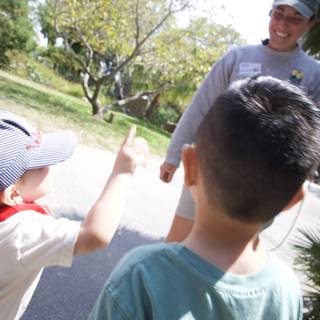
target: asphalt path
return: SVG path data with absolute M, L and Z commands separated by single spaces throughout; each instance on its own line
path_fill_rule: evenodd
M 123 254 L 135 246 L 162 241 L 169 228 L 179 196 L 183 178 L 182 168 L 178 170 L 171 184 L 162 183 L 158 178 L 161 159 L 156 157 L 151 157 L 147 168 L 138 169 L 132 183 L 121 225 L 114 239 L 109 247 L 96 253 L 75 258 L 72 268 L 53 267 L 46 269 L 43 274 L 37 289 L 27 310 L 22 319 L 27 320 L 75 320 L 86 319 L 102 287 L 110 273 Z M 115 154 L 99 149 L 80 146 L 72 158 L 64 163 L 53 167 L 53 181 L 54 189 L 43 201 L 51 207 L 55 216 L 65 216 L 80 222 L 85 216 L 99 194 L 111 170 Z M 293 208 L 288 212 L 280 214 L 271 226 L 262 233 L 262 237 L 268 248 L 281 258 L 285 263 L 292 267 L 294 254 L 292 244 L 297 236 L 299 228 L 313 228 L 319 224 L 320 214 L 319 188 L 312 185 L 301 209 L 297 206 Z M 305 290 L 303 275 L 298 274 Z

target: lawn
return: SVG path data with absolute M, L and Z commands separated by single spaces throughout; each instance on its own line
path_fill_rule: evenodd
M 138 135 L 147 139 L 152 153 L 163 156 L 170 139 L 170 134 L 155 126 L 148 122 L 128 116 L 120 112 L 112 111 L 114 115 L 114 120 L 112 124 L 105 121 L 109 118 L 109 114 L 105 114 L 105 119 L 96 119 L 91 114 L 91 107 L 85 100 L 64 94 L 59 91 L 19 77 L 0 70 L 0 108 L 14 112 L 28 119 L 42 131 L 50 131 L 60 129 L 70 129 L 76 132 L 81 144 L 106 148 L 114 151 L 131 125 L 136 124 Z

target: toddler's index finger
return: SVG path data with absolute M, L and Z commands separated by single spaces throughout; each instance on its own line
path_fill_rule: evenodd
M 133 125 L 129 130 L 127 134 L 127 135 L 124 140 L 123 145 L 131 145 L 133 143 L 136 133 L 136 125 Z

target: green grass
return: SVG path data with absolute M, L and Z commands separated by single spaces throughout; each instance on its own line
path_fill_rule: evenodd
M 0 74 L 0 107 L 18 114 L 29 119 L 43 131 L 50 131 L 60 129 L 70 129 L 76 132 L 81 143 L 93 146 L 97 146 L 113 150 L 117 149 L 129 127 L 136 123 L 138 135 L 147 139 L 152 153 L 163 156 L 170 139 L 170 135 L 164 131 L 145 121 L 128 116 L 119 112 L 113 111 L 114 115 L 114 120 L 112 124 L 100 119 L 92 118 L 91 111 L 91 106 L 82 99 L 76 98 L 17 77 L 1 71 Z M 105 119 L 110 115 L 106 114 Z
M 7 71 L 13 74 L 22 78 L 31 80 L 40 83 L 44 84 L 50 87 L 66 94 L 81 98 L 84 96 L 82 88 L 80 84 L 68 81 L 62 77 L 55 71 L 50 67 L 44 64 L 37 61 L 33 58 L 24 53 L 20 52 L 12 52 L 10 59 L 10 64 L 7 68 Z

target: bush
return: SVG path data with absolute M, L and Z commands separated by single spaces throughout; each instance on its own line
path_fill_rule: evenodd
M 168 122 L 172 123 L 176 123 L 177 119 L 178 119 L 179 115 L 174 109 L 167 105 L 163 105 L 156 109 L 151 116 L 150 121 L 154 124 L 158 126 L 162 127 Z
M 80 73 L 78 65 L 72 57 L 68 57 L 65 53 L 64 48 L 60 47 L 50 46 L 47 49 L 43 50 L 40 55 L 44 62 L 64 78 L 70 81 L 80 82 Z
M 30 14 L 30 8 L 27 1 L 23 0 L 7 0 L 5 1 L 0 1 L 0 64 L 2 67 L 10 63 L 10 58 L 7 54 L 9 50 L 17 50 L 27 52 L 31 52 L 35 48 L 34 33 L 32 22 L 29 16 Z
M 14 74 L 26 79 L 32 80 L 32 81 L 46 85 L 61 92 L 71 95 L 75 97 L 82 98 L 84 93 L 80 84 L 68 81 L 62 77 L 57 73 L 49 66 L 45 65 L 44 61 L 38 55 L 33 58 L 20 52 L 14 51 L 10 51 L 9 53 L 10 65 L 5 69 Z
M 311 289 L 304 294 L 303 298 L 305 311 L 303 319 L 308 320 L 320 320 L 320 235 L 319 230 L 310 229 L 308 230 L 300 230 L 300 233 L 295 242 L 294 247 L 298 254 L 294 261 L 296 269 L 304 274 L 306 278 L 306 285 Z

